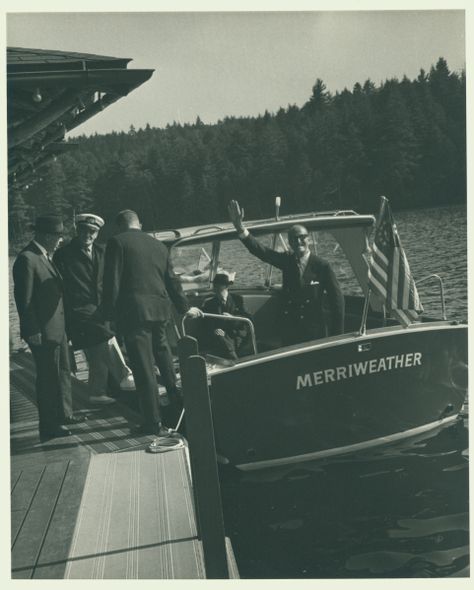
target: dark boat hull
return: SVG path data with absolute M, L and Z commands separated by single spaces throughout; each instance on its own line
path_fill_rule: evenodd
M 257 469 L 351 452 L 417 435 L 455 419 L 463 404 L 467 389 L 467 326 L 438 322 L 431 324 L 421 324 L 408 329 L 396 327 L 370 331 L 363 337 L 347 335 L 285 350 L 275 354 L 261 355 L 212 376 L 211 398 L 217 449 L 219 454 L 241 469 Z

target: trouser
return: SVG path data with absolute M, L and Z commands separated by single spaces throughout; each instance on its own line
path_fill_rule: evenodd
M 107 386 L 109 374 L 119 383 L 128 375 L 130 374 L 130 370 L 126 364 L 119 346 L 115 337 L 95 345 L 83 348 L 89 367 L 89 379 L 88 381 L 90 396 L 104 396 L 107 392 Z
M 176 392 L 176 377 L 173 366 L 172 356 L 166 334 L 166 322 L 145 322 L 134 328 L 123 332 L 123 334 L 131 369 L 134 377 L 135 386 L 138 393 L 143 421 L 144 425 L 157 425 L 161 420 L 158 399 L 158 387 L 154 370 L 155 361 L 158 366 L 164 384 L 169 395 L 174 396 Z
M 236 346 L 234 341 L 231 337 L 226 334 L 223 336 L 212 334 L 211 340 L 210 353 L 226 359 L 238 360 L 238 356 L 236 350 Z
M 30 346 L 36 366 L 36 390 L 39 418 L 39 430 L 44 433 L 52 431 L 65 422 L 66 418 L 72 415 L 72 403 L 71 380 L 69 356 L 69 351 L 66 336 L 64 336 L 63 341 L 59 344 L 46 343 L 39 346 Z

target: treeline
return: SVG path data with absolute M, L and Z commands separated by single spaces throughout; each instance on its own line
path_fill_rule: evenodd
M 228 199 L 237 198 L 245 208 L 247 218 L 272 216 L 275 195 L 283 196 L 282 213 L 348 208 L 363 212 L 376 212 L 379 194 L 388 196 L 394 209 L 466 202 L 466 152 L 465 73 L 451 72 L 445 60 L 441 57 L 428 73 L 422 70 L 416 79 L 389 79 L 377 86 L 370 80 L 333 95 L 328 92 L 322 80 L 317 79 L 310 98 L 303 107 L 289 106 L 273 114 L 243 118 L 228 117 L 214 125 L 205 125 L 198 118 L 194 124 L 172 124 L 161 130 L 153 127 L 125 132 L 76 138 L 68 142 L 69 149 L 53 163 L 41 169 L 37 180 L 27 189 L 9 188 L 10 238 L 12 242 L 22 241 L 26 228 L 38 213 L 57 211 L 71 222 L 73 212 L 92 211 L 111 221 L 119 210 L 130 207 L 138 212 L 146 229 L 179 227 L 225 220 Z

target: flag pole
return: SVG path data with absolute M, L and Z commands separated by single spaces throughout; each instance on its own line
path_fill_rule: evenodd
M 368 314 L 370 298 L 372 292 L 369 286 L 368 288 L 367 294 L 364 302 L 364 306 L 362 316 L 361 324 L 358 335 L 361 336 L 366 336 L 366 326 Z M 382 217 L 383 211 L 388 200 L 385 196 L 380 196 L 380 207 L 378 216 L 375 227 L 375 232 L 376 232 L 380 224 Z
M 281 203 L 281 196 L 275 196 L 275 221 L 279 221 L 280 218 L 279 214 Z M 268 276 L 265 281 L 266 286 L 270 287 L 272 278 L 273 270 L 273 266 L 271 266 L 268 272 Z M 278 234 L 275 233 L 273 236 L 272 245 L 272 249 L 276 249 L 276 245 L 278 237 Z
M 371 292 L 371 290 L 369 286 L 368 290 L 364 303 L 364 305 L 361 324 L 358 335 L 361 336 L 365 336 L 366 334 L 366 325 L 368 313 L 369 304 Z

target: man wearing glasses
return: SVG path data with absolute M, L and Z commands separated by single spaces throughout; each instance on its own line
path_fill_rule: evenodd
M 291 251 L 287 252 L 276 251 L 263 245 L 255 239 L 243 225 L 243 213 L 237 201 L 231 201 L 228 208 L 229 216 L 242 242 L 251 253 L 260 259 L 282 270 L 283 280 L 283 293 L 281 315 L 281 328 L 283 345 L 289 345 L 343 333 L 344 329 L 344 298 L 336 277 L 329 263 L 311 252 L 309 246 L 309 233 L 303 225 L 293 225 L 288 232 L 288 239 Z M 323 312 L 323 297 L 326 293 L 330 315 L 328 325 Z

